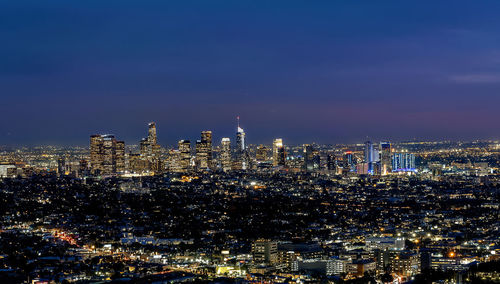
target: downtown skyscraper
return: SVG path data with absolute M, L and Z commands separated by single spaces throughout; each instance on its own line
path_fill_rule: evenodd
M 283 140 L 280 138 L 278 138 L 274 140 L 273 145 L 273 166 L 285 166 L 286 156 L 285 148 L 283 144 Z
M 249 159 L 246 147 L 246 135 L 244 131 L 240 126 L 240 119 L 238 115 L 237 120 L 237 129 L 236 138 L 235 159 L 235 168 L 245 170 L 248 168 Z
M 90 136 L 90 165 L 92 173 L 98 175 L 112 175 L 124 170 L 125 159 L 124 155 L 125 149 L 125 145 L 123 141 L 117 141 L 114 135 L 107 134 L 105 135 L 96 134 Z
M 212 146 L 212 131 L 201 131 L 201 140 L 197 140 L 195 148 L 196 152 L 196 157 L 195 161 L 197 170 L 204 170 L 211 169 L 213 165 L 212 164 L 213 153 Z
M 231 151 L 231 147 L 230 138 L 222 138 L 221 142 L 220 155 L 220 159 L 221 167 L 224 172 L 227 172 L 231 171 L 232 167 Z

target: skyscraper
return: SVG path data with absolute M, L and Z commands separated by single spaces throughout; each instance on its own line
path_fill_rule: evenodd
M 160 170 L 161 166 L 161 162 L 159 158 L 160 152 L 160 147 L 157 143 L 157 136 L 156 123 L 151 121 L 148 125 L 148 137 L 141 139 L 140 144 L 140 159 L 143 161 L 135 165 L 142 165 L 136 167 L 141 171 L 152 171 L 156 172 Z
M 374 153 L 373 144 L 371 141 L 367 141 L 365 142 L 364 157 L 364 161 L 367 165 L 367 171 L 369 174 L 373 174 L 374 172 Z
M 243 170 L 247 169 L 248 165 L 248 156 L 247 152 L 245 139 L 246 135 L 244 131 L 240 126 L 239 119 L 240 121 L 239 115 L 237 118 L 237 127 L 236 140 L 235 157 L 236 165 L 239 169 L 243 169 Z
M 320 157 L 319 153 L 312 145 L 306 144 L 305 144 L 303 149 L 304 155 L 304 169 L 307 171 L 312 171 L 319 170 L 320 166 Z
M 141 156 L 145 159 L 151 162 L 158 159 L 159 150 L 160 146 L 157 143 L 157 136 L 156 123 L 152 122 L 148 124 L 148 134 L 147 138 L 143 138 L 140 143 Z
M 278 138 L 274 140 L 273 145 L 273 166 L 285 166 L 286 154 L 282 139 Z
M 268 151 L 269 151 L 267 147 L 263 145 L 258 145 L 256 151 L 256 158 L 257 162 L 266 162 L 268 159 Z
M 354 171 L 355 169 L 355 164 L 356 164 L 354 159 L 352 151 L 346 151 L 344 157 L 345 167 L 349 169 L 349 171 Z
M 407 152 L 397 152 L 399 153 L 394 153 L 392 157 L 392 171 L 399 172 L 404 172 L 415 171 L 416 166 L 415 163 L 415 155 Z
M 380 156 L 381 174 L 384 175 L 388 174 L 392 171 L 391 156 L 391 143 L 389 142 L 380 142 Z
M 201 131 L 201 140 L 196 141 L 196 166 L 198 170 L 204 170 L 212 168 L 212 132 L 210 131 Z
M 178 160 L 179 166 L 179 171 L 183 172 L 187 172 L 190 168 L 191 154 L 191 144 L 189 140 L 181 140 L 178 142 L 178 146 L 180 157 L 179 162 Z
M 125 170 L 125 145 L 124 141 L 116 141 L 116 152 L 115 150 L 116 156 L 116 171 L 119 172 L 124 172 Z
M 90 159 L 91 171 L 93 174 L 104 175 L 110 175 L 115 174 L 117 170 L 121 170 L 122 162 L 124 159 L 122 149 L 124 149 L 124 141 L 117 141 L 113 135 L 90 135 Z M 120 168 L 117 169 L 117 163 Z
M 221 143 L 220 159 L 221 163 L 221 167 L 224 172 L 227 172 L 231 170 L 231 163 L 232 165 L 231 156 L 231 151 L 230 138 L 222 138 Z
M 337 167 L 336 162 L 336 158 L 334 154 L 328 154 L 327 157 L 327 170 L 331 172 L 335 172 Z
M 148 139 L 147 137 L 148 142 L 152 145 L 156 145 L 157 143 L 157 138 L 156 123 L 154 122 L 150 122 L 148 126 Z

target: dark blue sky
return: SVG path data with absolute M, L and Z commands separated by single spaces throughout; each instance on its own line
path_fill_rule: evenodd
M 375 140 L 500 138 L 500 1 L 188 1 L 66 1 L 16 1 L 0 0 L 0 144 L 16 145 L 50 143 L 87 145 L 91 133 L 113 133 L 128 143 L 134 143 L 146 134 L 146 122 L 157 121 L 160 143 L 172 144 L 182 138 L 197 139 L 201 130 L 210 129 L 217 140 L 224 136 L 234 137 L 236 116 L 240 115 L 250 143 L 270 143 L 273 138 L 282 136 L 287 143 L 321 142 L 326 143 L 363 141 L 368 135 Z

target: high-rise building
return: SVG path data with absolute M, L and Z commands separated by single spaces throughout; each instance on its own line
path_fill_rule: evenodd
M 391 150 L 391 143 L 389 142 L 380 142 L 380 160 L 381 174 L 384 175 L 388 174 L 392 171 Z
M 369 173 L 373 173 L 373 144 L 371 141 L 367 141 L 365 142 L 364 157 L 364 161 L 368 166 L 367 172 Z
M 150 122 L 148 125 L 148 136 L 140 140 L 140 159 L 144 161 L 138 162 L 136 160 L 135 167 L 139 172 L 148 171 L 158 172 L 161 168 L 160 153 L 160 147 L 157 143 L 157 131 L 155 122 Z M 141 165 L 144 168 L 140 168 Z
M 246 135 L 243 129 L 243 128 L 240 127 L 239 116 L 237 118 L 237 129 L 236 138 L 235 159 L 235 164 L 238 169 L 240 169 L 244 170 L 248 168 L 248 162 L 249 162 L 247 150 L 246 145 Z
M 278 260 L 278 246 L 276 241 L 267 240 L 263 239 L 260 239 L 255 241 L 252 245 L 253 262 L 258 263 L 275 264 Z
M 267 147 L 263 145 L 258 145 L 256 151 L 256 158 L 257 162 L 264 162 L 268 161 L 268 151 L 269 151 Z
M 212 131 L 201 131 L 201 140 L 196 141 L 196 168 L 199 170 L 204 170 L 212 168 L 212 158 L 213 154 L 212 145 Z
M 285 148 L 283 144 L 282 138 L 278 138 L 274 140 L 273 145 L 273 166 L 285 166 L 286 156 Z
M 116 141 L 116 171 L 119 172 L 124 172 L 125 170 L 125 145 L 124 141 Z
M 244 130 L 240 127 L 239 119 L 239 115 L 237 118 L 238 123 L 237 127 L 236 140 L 236 150 L 240 152 L 242 152 L 246 150 L 245 138 L 245 134 Z
M 320 166 L 320 157 L 319 153 L 312 145 L 306 144 L 305 143 L 303 153 L 304 151 L 304 169 L 307 171 L 312 171 L 319 170 Z
M 181 140 L 178 142 L 179 156 L 180 154 L 179 163 L 179 171 L 183 172 L 187 172 L 190 168 L 191 156 L 191 144 L 189 140 Z
M 147 137 L 148 142 L 152 145 L 156 145 L 157 143 L 157 138 L 156 123 L 154 122 L 150 122 L 148 126 L 148 139 Z
M 415 162 L 415 155 L 407 152 L 397 152 L 399 153 L 394 153 L 392 157 L 392 171 L 397 172 L 402 172 L 415 171 L 416 167 Z
M 148 134 L 147 138 L 143 138 L 140 142 L 140 146 L 141 156 L 145 159 L 151 162 L 152 162 L 158 159 L 158 158 L 160 147 L 157 143 L 157 133 L 155 121 L 148 124 Z
M 334 154 L 328 154 L 327 157 L 327 170 L 331 172 L 335 172 L 337 168 L 336 162 L 336 158 Z
M 231 170 L 232 161 L 231 158 L 231 151 L 230 138 L 222 138 L 221 143 L 220 159 L 221 163 L 221 167 L 224 172 L 227 172 Z
M 355 163 L 356 165 L 352 151 L 346 151 L 344 157 L 345 167 L 349 169 L 349 171 L 354 171 L 355 169 Z
M 121 152 L 122 146 L 124 150 L 124 141 L 117 141 L 113 135 L 91 135 L 90 140 L 90 159 L 91 171 L 93 174 L 104 175 L 111 175 L 117 173 L 117 161 L 119 166 L 121 166 L 121 162 L 124 157 Z M 118 156 L 117 153 L 117 148 L 118 150 Z

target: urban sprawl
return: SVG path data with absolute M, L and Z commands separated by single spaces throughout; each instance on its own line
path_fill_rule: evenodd
M 349 145 L 286 145 L 286 139 L 276 138 L 268 145 L 248 145 L 246 134 L 238 122 L 236 136 L 223 138 L 219 143 L 213 143 L 211 131 L 202 131 L 200 141 L 180 140 L 174 148 L 159 146 L 155 122 L 149 123 L 147 137 L 130 146 L 109 134 L 91 134 L 89 147 L 0 147 L 0 283 L 84 283 L 95 282 L 172 283 L 183 282 L 218 283 L 500 283 L 500 141 L 440 142 L 413 141 L 409 142 L 371 141 Z

